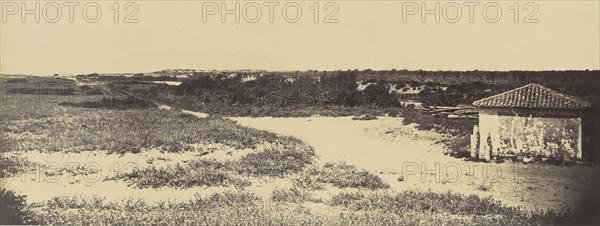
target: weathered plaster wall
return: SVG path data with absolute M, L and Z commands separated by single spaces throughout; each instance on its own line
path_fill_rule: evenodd
M 581 159 L 581 119 L 576 112 L 560 112 L 549 110 L 545 110 L 534 111 L 530 110 L 524 111 L 500 109 L 481 109 L 479 116 L 479 154 L 477 154 L 478 158 L 489 160 L 491 156 L 508 156 L 521 155 L 542 156 L 558 158 L 572 158 Z

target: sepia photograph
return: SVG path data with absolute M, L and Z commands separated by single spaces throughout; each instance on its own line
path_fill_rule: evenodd
M 59 0 L 0 0 L 0 225 L 600 225 L 600 0 L 484 0 L 466 1 L 434 0 L 411 1 L 397 0 Z

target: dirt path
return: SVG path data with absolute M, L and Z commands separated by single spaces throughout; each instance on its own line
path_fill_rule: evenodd
M 595 188 L 599 185 L 598 168 L 577 166 L 526 165 L 522 163 L 480 163 L 470 162 L 443 155 L 444 146 L 435 142 L 441 139 L 441 134 L 418 130 L 410 125 L 403 125 L 400 118 L 381 118 L 371 121 L 353 121 L 350 117 L 276 118 L 247 118 L 231 118 L 243 125 L 286 135 L 291 135 L 301 139 L 314 147 L 321 163 L 337 161 L 344 161 L 377 174 L 390 184 L 393 190 L 421 189 L 442 192 L 448 191 L 483 196 L 490 196 L 508 205 L 521 206 L 532 209 L 539 208 L 544 209 L 549 208 L 576 207 L 584 200 L 594 195 Z

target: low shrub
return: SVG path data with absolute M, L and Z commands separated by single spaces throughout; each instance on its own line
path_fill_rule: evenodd
M 25 172 L 33 166 L 33 163 L 32 163 L 27 160 L 26 159 L 14 156 L 9 157 L 0 155 L 0 178 L 5 178 L 14 176 L 20 173 L 24 173 Z
M 374 116 L 369 114 L 364 114 L 366 115 L 356 116 L 358 117 L 353 117 L 352 120 L 375 120 L 378 118 Z
M 344 162 L 339 163 L 326 163 L 322 168 L 314 167 L 310 168 L 304 171 L 300 177 L 295 180 L 295 183 L 302 187 L 310 189 L 318 189 L 322 188 L 322 183 L 330 184 L 339 188 L 364 188 L 373 190 L 380 189 L 385 189 L 389 188 L 389 185 L 382 181 L 380 177 L 369 172 L 363 169 L 357 169 L 354 165 L 350 165 Z
M 421 130 L 425 130 L 434 131 L 447 134 L 454 136 L 462 136 L 469 135 L 472 131 L 474 126 L 478 121 L 474 119 L 450 119 L 443 117 L 435 117 L 423 112 L 417 110 L 411 109 L 407 109 L 402 112 L 403 124 L 416 124 L 416 128 Z
M 236 163 L 238 172 L 252 176 L 267 176 L 282 177 L 287 174 L 296 173 L 302 171 L 307 164 L 311 164 L 315 156 L 314 150 L 311 147 L 307 146 L 303 148 L 289 149 L 269 149 L 259 152 L 251 153 L 244 156 Z
M 452 156 L 458 158 L 470 158 L 470 136 L 460 136 L 458 137 L 453 137 L 453 139 L 450 139 L 446 138 L 441 141 L 449 150 L 448 152 L 450 156 Z
M 92 89 L 85 91 L 85 95 L 102 95 L 104 94 L 101 90 L 96 88 L 97 89 Z
M 233 160 L 222 162 L 213 159 L 209 160 L 203 159 L 190 161 L 184 164 L 178 164 L 161 168 L 157 168 L 153 166 L 141 169 L 137 169 L 132 172 L 119 174 L 111 179 L 123 179 L 140 188 L 176 187 L 183 188 L 197 186 L 226 186 L 233 185 L 237 187 L 245 187 L 250 185 L 250 182 L 239 177 L 242 175 L 260 177 L 265 176 L 282 177 L 288 174 L 296 173 L 302 171 L 307 164 L 311 164 L 315 156 L 314 151 L 309 145 L 302 148 L 289 146 L 290 149 L 278 150 L 280 149 L 270 149 L 245 155 L 238 160 Z
M 7 190 L 3 188 L 0 188 L 0 225 L 30 224 L 35 223 L 30 220 L 30 212 L 26 204 L 25 196 L 15 194 L 12 190 Z
M 237 187 L 244 187 L 250 185 L 249 181 L 237 177 L 231 170 L 231 166 L 226 163 L 219 162 L 215 160 L 193 160 L 183 165 L 179 164 L 162 168 L 158 168 L 153 166 L 141 169 L 136 169 L 129 173 L 118 174 L 114 179 L 122 179 L 135 185 L 139 188 L 150 188 L 169 187 L 186 188 L 196 186 L 223 186 L 234 185 Z
M 163 144 L 160 147 L 161 152 L 176 153 L 195 150 L 194 149 L 192 146 L 178 142 L 170 141 Z
M 475 189 L 486 192 L 491 190 L 492 188 L 491 184 L 481 184 L 475 187 L 477 188 Z
M 305 201 L 310 199 L 310 194 L 303 190 L 293 187 L 294 188 L 285 189 L 277 188 L 272 191 L 271 196 L 271 200 L 277 202 L 286 202 L 301 203 Z
M 507 207 L 489 197 L 484 198 L 474 195 L 467 196 L 450 192 L 442 193 L 415 191 L 404 191 L 397 193 L 377 193 L 349 192 L 337 194 L 331 198 L 330 204 L 334 206 L 342 206 L 354 211 L 383 211 L 388 213 L 397 214 L 416 212 L 431 214 L 458 215 L 464 216 L 470 219 L 471 224 L 499 225 L 510 224 L 544 225 L 551 224 L 559 224 L 567 222 L 573 222 L 573 212 L 562 210 L 558 211 L 552 210 L 541 211 L 543 210 L 529 211 L 521 207 Z

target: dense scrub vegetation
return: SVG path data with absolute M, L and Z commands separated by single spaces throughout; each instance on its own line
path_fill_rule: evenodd
M 27 197 L 16 194 L 11 190 L 7 190 L 3 188 L 0 188 L 0 225 L 32 224 L 33 223 L 30 218 L 31 216 L 25 199 Z
M 358 71 L 357 79 L 361 80 L 376 79 L 383 79 L 389 81 L 395 81 L 404 83 L 415 82 L 422 84 L 428 83 L 437 83 L 445 86 L 478 83 L 484 84 L 495 87 L 501 87 L 512 88 L 532 83 L 537 83 L 555 89 L 559 89 L 563 92 L 578 96 L 585 96 L 591 94 L 598 93 L 598 88 L 600 88 L 600 71 L 597 70 L 593 71 L 584 70 L 574 71 L 573 70 L 567 71 L 482 71 L 478 70 L 470 71 L 427 71 L 419 70 L 415 71 L 405 70 L 383 70 L 379 71 L 369 70 Z
M 307 112 L 324 115 L 338 115 L 340 111 L 358 113 L 357 109 L 369 108 L 380 113 L 382 109 L 400 106 L 398 100 L 416 100 L 426 106 L 452 106 L 460 104 L 470 104 L 474 101 L 532 82 L 540 83 L 558 91 L 585 98 L 593 102 L 598 102 L 593 98 L 599 96 L 600 84 L 591 81 L 599 81 L 598 71 L 532 72 L 491 72 L 481 71 L 459 72 L 437 72 L 394 70 L 390 71 L 349 70 L 345 71 L 270 72 L 221 71 L 205 72 L 195 72 L 188 78 L 179 80 L 183 83 L 178 86 L 141 84 L 133 80 L 111 83 L 111 88 L 136 92 L 168 104 L 188 109 L 214 114 L 233 116 L 306 116 Z M 338 109 L 332 113 L 321 109 Z
M 437 117 L 414 110 L 410 109 L 405 109 L 402 113 L 403 124 L 416 124 L 416 128 L 423 130 L 427 130 L 434 131 L 455 136 L 466 136 L 472 133 L 473 127 L 477 122 L 477 120 L 471 119 L 450 119 L 442 117 Z
M 132 90 L 156 100 L 183 108 L 214 114 L 227 115 L 271 115 L 277 112 L 287 112 L 314 107 L 321 109 L 334 107 L 351 108 L 363 107 L 376 109 L 399 106 L 397 98 L 389 92 L 389 85 L 383 82 L 370 84 L 362 90 L 358 90 L 355 73 L 350 72 L 323 75 L 318 77 L 304 76 L 282 76 L 276 73 L 272 73 L 257 75 L 250 78 L 235 74 L 231 75 L 223 74 L 200 74 L 182 81 L 181 85 L 174 87 L 165 85 L 145 86 L 133 86 L 123 83 L 113 83 L 110 87 L 116 90 Z

